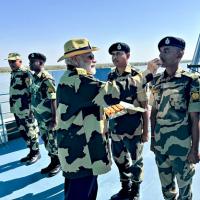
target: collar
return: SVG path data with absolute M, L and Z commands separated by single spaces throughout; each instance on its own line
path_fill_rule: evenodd
M 126 64 L 128 65 L 126 66 L 124 71 L 121 75 L 125 74 L 124 73 L 124 72 L 129 73 L 131 73 L 132 69 L 132 66 L 130 64 Z M 116 75 L 120 75 L 116 67 L 115 72 L 118 74 Z
M 44 69 L 42 69 L 38 74 L 34 73 L 35 76 L 39 78 L 41 78 L 42 75 L 44 71 Z
M 180 67 L 178 67 L 178 68 L 173 76 L 169 76 L 166 71 L 166 70 L 162 73 L 161 78 L 162 79 L 171 79 L 175 77 L 176 78 L 181 78 L 182 77 L 182 73 L 185 71 Z

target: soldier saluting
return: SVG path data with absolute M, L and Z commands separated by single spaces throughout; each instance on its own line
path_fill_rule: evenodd
M 31 95 L 30 91 L 31 81 L 31 72 L 26 68 L 22 66 L 22 60 L 20 54 L 16 53 L 9 53 L 8 58 L 8 62 L 10 66 L 12 71 L 11 73 L 10 90 L 9 95 L 10 93 L 10 110 L 14 115 L 18 128 L 30 151 L 28 155 L 20 160 L 21 162 L 25 162 L 28 164 L 32 164 L 36 162 L 40 157 L 39 151 L 38 134 L 38 130 L 37 123 L 34 117 L 31 112 Z
M 155 77 L 152 84 L 152 100 L 151 125 L 152 139 L 151 148 L 154 152 L 161 182 L 164 199 L 176 199 L 175 177 L 177 180 L 179 191 L 179 199 L 185 199 L 189 200 L 192 199 L 192 194 L 191 190 L 192 178 L 195 172 L 194 166 L 199 160 L 198 154 L 199 138 L 199 128 L 198 124 L 199 120 L 198 114 L 200 111 L 200 81 L 198 76 L 182 70 L 179 65 L 181 59 L 184 54 L 185 42 L 183 39 L 174 37 L 165 37 L 159 42 L 158 47 L 162 64 L 165 69 L 163 73 Z M 156 60 L 153 60 L 148 64 L 155 65 Z

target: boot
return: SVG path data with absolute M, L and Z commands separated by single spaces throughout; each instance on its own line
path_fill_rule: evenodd
M 60 162 L 58 156 L 55 156 L 53 159 L 53 166 L 51 170 L 48 175 L 50 177 L 54 176 L 60 172 L 61 171 L 61 167 Z
M 111 200 L 129 200 L 130 196 L 131 188 L 131 183 L 128 181 L 124 182 L 121 182 L 122 186 L 122 189 L 116 194 L 111 197 Z
M 25 158 L 24 156 L 21 160 L 20 158 L 20 162 L 27 162 L 30 158 L 30 151 Z
M 131 188 L 131 193 L 130 191 L 131 197 L 130 195 L 130 200 L 139 200 L 140 198 L 139 199 L 140 193 L 140 183 L 133 182 Z
M 59 160 L 57 156 L 53 156 L 55 157 L 51 157 L 51 161 L 49 165 L 45 168 L 44 167 L 41 171 L 41 174 L 47 174 L 48 172 L 48 176 L 51 177 L 57 174 L 61 169 Z
M 31 150 L 29 158 L 26 163 L 28 165 L 30 165 L 38 161 L 41 157 L 39 150 Z

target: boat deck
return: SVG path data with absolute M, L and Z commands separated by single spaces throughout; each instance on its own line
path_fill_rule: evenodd
M 46 151 L 41 141 L 40 146 L 42 158 L 36 163 L 32 165 L 28 166 L 20 163 L 19 159 L 24 156 L 28 153 L 28 149 L 26 149 L 24 141 L 20 138 L 10 141 L 6 144 L 0 146 L 0 200 L 10 200 L 14 199 L 21 200 L 48 200 L 60 200 L 64 198 L 63 191 L 63 185 L 64 179 L 61 172 L 57 175 L 53 177 L 49 178 L 44 175 L 40 175 L 40 169 L 44 167 L 49 164 L 49 159 Z M 158 174 L 154 159 L 153 153 L 149 151 L 149 143 L 145 145 L 143 156 L 144 154 L 144 180 L 141 186 L 141 200 L 163 200 L 162 196 Z M 119 180 L 118 171 L 114 163 L 112 169 L 109 173 L 98 177 L 99 188 L 97 200 L 107 200 L 115 193 L 120 189 L 120 185 Z M 200 164 L 196 164 L 196 173 L 194 178 L 192 187 L 194 196 L 193 200 L 200 200 L 199 190 L 200 180 Z

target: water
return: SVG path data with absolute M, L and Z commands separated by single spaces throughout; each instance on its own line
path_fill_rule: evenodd
M 10 73 L 0 73 L 0 94 L 8 93 L 9 93 L 10 75 Z M 106 81 L 107 80 L 107 76 L 108 74 L 111 70 L 111 68 L 99 68 L 96 70 L 96 74 L 95 77 L 100 80 L 102 81 Z M 56 84 L 56 86 L 58 85 L 60 78 L 63 74 L 65 70 L 52 70 L 54 71 L 50 71 L 50 72 L 53 76 L 55 80 Z M 2 110 L 4 113 L 8 113 L 9 111 L 9 104 L 7 103 L 3 103 L 2 106 Z M 0 95 L 0 102 L 8 101 L 9 97 L 8 95 L 6 96 L 2 96 Z M 135 67 L 140 70 L 138 71 L 144 71 L 146 68 L 146 66 L 139 66 Z M 185 63 L 181 65 L 183 69 L 187 70 L 188 71 L 187 67 L 187 63 Z M 4 118 L 5 117 L 10 117 L 10 114 L 5 114 Z M 163 68 L 161 68 L 157 71 L 160 72 L 164 71 L 163 70 Z

